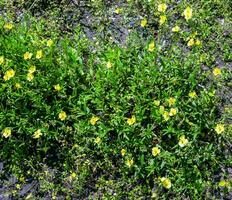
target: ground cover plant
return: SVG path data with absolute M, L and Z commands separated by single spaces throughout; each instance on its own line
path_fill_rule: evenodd
M 66 1 L 52 1 L 48 4 L 43 1 L 19 1 L 14 4 L 1 2 L 0 35 L 0 148 L 1 168 L 0 166 L 1 185 L 0 192 L 1 198 L 22 199 L 162 199 L 230 199 L 232 182 L 231 127 L 231 14 L 229 1 L 129 1 L 112 3 L 100 1 L 85 1 L 84 9 L 90 13 L 91 26 L 88 30 L 81 18 L 83 13 L 81 1 L 75 1 L 70 8 Z M 77 13 L 78 17 L 72 17 L 60 14 L 69 13 L 71 8 Z M 50 10 L 41 16 L 35 15 L 42 7 Z M 8 176 L 13 176 L 15 181 L 9 180 Z M 119 26 L 125 27 L 116 32 Z M 70 17 L 70 25 L 66 23 Z

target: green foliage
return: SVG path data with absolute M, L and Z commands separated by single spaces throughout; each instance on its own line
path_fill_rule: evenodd
M 205 20 L 215 19 L 218 9 L 211 13 L 212 6 L 203 1 L 195 5 L 193 18 L 187 22 L 181 15 L 188 4 L 184 3 L 167 10 L 167 21 L 163 25 L 159 24 L 160 12 L 149 7 L 157 4 L 153 0 L 141 7 L 148 20 L 148 24 L 144 31 L 149 36 L 145 38 L 133 29 L 124 47 L 98 38 L 94 41 L 89 40 L 83 33 L 80 26 L 77 27 L 71 37 L 59 37 L 60 33 L 57 29 L 48 31 L 54 24 L 48 24 L 45 19 L 37 20 L 30 15 L 10 28 L 9 20 L 0 19 L 0 129 L 2 133 L 0 137 L 0 158 L 4 162 L 5 170 L 14 174 L 24 183 L 24 177 L 38 178 L 41 184 L 40 193 L 53 190 L 53 196 L 59 194 L 77 194 L 79 198 L 94 192 L 95 199 L 127 199 L 152 198 L 181 199 L 186 198 L 199 199 L 218 188 L 218 181 L 213 180 L 222 167 L 231 168 L 231 154 L 223 152 L 231 142 L 231 126 L 228 121 L 231 108 L 227 107 L 225 114 L 220 113 L 221 98 L 216 92 L 224 89 L 226 81 L 231 80 L 231 73 L 227 68 L 218 69 L 216 63 L 218 47 L 224 51 L 220 56 L 224 63 L 231 62 L 230 47 L 225 43 L 221 44 L 225 39 L 221 34 L 224 27 L 205 24 Z M 155 38 L 150 34 L 155 30 L 150 24 L 154 18 L 158 30 Z M 170 189 L 160 177 L 167 177 L 171 182 Z M 174 15 L 179 15 L 178 19 L 170 24 L 169 19 Z M 171 32 L 175 24 L 182 29 L 178 32 Z M 230 191 L 230 182 L 225 173 L 226 187 Z M 104 8 L 102 1 L 95 1 L 92 5 L 95 9 L 99 3 Z M 208 40 L 215 32 L 217 33 L 215 41 Z M 153 147 L 157 147 L 160 151 L 155 156 Z M 205 6 L 197 13 L 196 9 L 202 5 Z M 194 39 L 194 45 L 189 44 L 190 39 Z M 220 2 L 214 1 L 215 5 L 220 6 Z M 26 52 L 33 55 L 27 58 Z M 49 172 L 50 168 L 58 171 Z M 129 3 L 131 7 L 138 4 Z

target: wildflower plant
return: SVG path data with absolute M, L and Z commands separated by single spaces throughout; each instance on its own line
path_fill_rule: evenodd
M 135 23 L 139 30 L 144 30 L 145 38 L 133 32 L 129 34 L 124 46 L 97 38 L 97 42 L 87 38 L 78 26 L 70 38 L 59 33 L 48 32 L 46 20 L 38 20 L 30 16 L 30 23 L 12 23 L 0 17 L 0 90 L 1 94 L 0 109 L 0 157 L 7 172 L 15 174 L 18 180 L 24 183 L 28 176 L 40 180 L 40 190 L 45 192 L 51 188 L 54 198 L 58 192 L 66 195 L 77 193 L 81 199 L 86 193 L 87 184 L 95 192 L 104 195 L 104 199 L 111 199 L 113 190 L 117 199 L 136 199 L 160 196 L 161 199 L 201 199 L 210 190 L 220 187 L 229 187 L 231 181 L 223 177 L 215 184 L 214 175 L 221 170 L 221 166 L 232 167 L 231 154 L 226 153 L 231 142 L 231 127 L 228 121 L 228 114 L 222 113 L 222 101 L 218 93 L 231 78 L 231 72 L 225 67 L 218 67 L 210 50 L 218 44 L 223 51 L 221 58 L 225 63 L 232 60 L 225 42 L 212 42 L 207 38 L 216 33 L 212 29 L 216 28 L 206 23 L 213 13 L 204 12 L 200 9 L 197 13 L 198 4 L 188 5 L 181 3 L 177 6 L 159 1 L 140 1 L 145 2 L 141 9 L 145 14 Z M 110 10 L 113 17 L 127 16 L 128 9 L 134 8 L 140 12 L 132 1 L 128 1 L 128 8 L 114 7 Z M 224 41 L 222 28 L 218 28 L 217 39 Z M 47 169 L 60 171 L 54 174 Z M 213 6 L 205 3 L 202 8 Z M 95 5 L 103 1 L 94 1 Z M 168 37 L 169 43 L 163 39 Z M 58 34 L 63 36 L 57 39 Z

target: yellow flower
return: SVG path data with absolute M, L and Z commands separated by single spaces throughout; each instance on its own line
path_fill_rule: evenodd
M 176 25 L 176 26 L 172 28 L 172 32 L 179 32 L 180 31 L 180 27 Z
M 218 185 L 221 187 L 224 187 L 228 185 L 228 182 L 225 180 L 221 180 Z
M 198 32 L 196 31 L 194 32 L 193 32 L 192 36 L 195 38 L 198 34 Z
M 61 86 L 58 84 L 57 84 L 53 86 L 56 91 L 60 91 L 61 90 Z
M 101 138 L 100 137 L 96 137 L 98 138 L 95 138 L 94 142 L 97 144 L 99 144 L 101 142 Z
M 116 8 L 115 11 L 116 14 L 120 14 L 122 12 L 122 8 Z
M 164 106 L 160 106 L 159 110 L 160 114 L 162 114 L 166 111 L 165 110 Z
M 50 40 L 47 40 L 47 47 L 51 47 L 53 44 L 54 43 L 52 39 L 48 39 Z
M 152 192 L 151 197 L 153 199 L 157 199 L 158 195 L 156 192 Z
M 167 19 L 168 18 L 164 15 L 161 15 L 160 17 L 159 24 L 161 25 L 165 23 Z
M 169 113 L 166 111 L 164 111 L 163 116 L 164 120 L 167 121 L 168 121 L 170 117 L 169 118 Z
M 8 70 L 9 77 L 11 78 L 15 76 L 15 71 L 13 69 L 9 69 L 11 70 Z
M 191 126 L 195 125 L 187 119 L 185 121 Z
M 147 19 L 145 17 L 142 21 L 141 19 L 141 27 L 145 27 L 147 24 Z
M 190 47 L 194 45 L 194 39 L 192 38 L 188 41 L 187 45 Z
M 158 156 L 156 155 L 160 154 L 160 149 L 157 147 L 153 147 L 152 150 L 152 155 L 154 156 Z
M 177 109 L 173 108 L 171 108 L 169 114 L 169 116 L 173 116 L 177 114 Z
M 96 116 L 93 116 L 90 120 L 90 124 L 93 125 L 95 125 L 100 118 Z
M 121 155 L 124 156 L 125 156 L 126 152 L 126 150 L 124 149 L 121 150 Z
M 160 101 L 158 100 L 154 100 L 154 104 L 155 106 L 159 106 L 160 105 Z
M 108 69 L 112 67 L 112 64 L 109 60 L 106 65 Z
M 126 161 L 126 165 L 130 168 L 133 164 L 134 163 L 133 159 L 128 160 Z
M 20 189 L 21 187 L 21 185 L 20 184 L 16 184 L 16 189 Z
M 28 73 L 27 75 L 27 79 L 28 81 L 32 81 L 34 77 L 35 76 L 31 73 Z
M 221 69 L 217 67 L 213 69 L 213 72 L 214 76 L 222 75 L 221 74 Z
M 153 52 L 155 47 L 155 44 L 153 40 L 149 45 L 148 47 L 148 51 Z
M 188 143 L 188 138 L 187 140 L 183 134 L 179 139 L 179 143 L 178 143 L 180 147 L 183 147 L 187 145 Z
M 15 85 L 16 90 L 17 89 L 18 89 L 22 88 L 21 84 L 17 83 Z
M 167 5 L 164 3 L 160 4 L 158 6 L 158 11 L 161 12 L 165 12 L 167 8 Z
M 215 128 L 215 130 L 217 134 L 222 134 L 220 133 L 224 132 L 225 128 L 224 129 L 224 124 L 217 124 Z
M 171 183 L 170 179 L 166 178 L 167 177 L 163 177 L 160 179 L 163 186 L 164 187 L 167 189 L 170 189 L 171 187 Z
M 36 71 L 36 67 L 35 66 L 31 66 L 28 71 L 30 73 L 34 73 Z
M 54 191 L 52 194 L 52 198 L 50 199 L 55 200 L 57 199 L 57 195 Z M 66 199 L 67 199 L 67 198 L 66 197 Z
M 6 138 L 10 137 L 11 135 L 11 129 L 9 128 L 5 128 L 2 132 L 3 136 Z
M 175 98 L 171 97 L 168 99 L 169 106 L 171 106 L 175 104 L 176 100 Z
M 20 183 L 21 182 L 25 182 L 25 177 L 21 176 L 19 178 Z
M 199 46 L 200 44 L 201 46 L 201 41 L 198 39 L 196 39 L 195 44 Z
M 59 119 L 63 121 L 64 120 L 67 118 L 66 112 L 62 111 L 59 113 Z
M 41 137 L 42 135 L 42 133 L 40 129 L 38 129 L 38 130 L 34 132 L 33 137 L 35 139 L 37 139 Z
M 33 54 L 29 52 L 25 52 L 27 53 L 24 53 L 24 60 L 28 60 L 31 59 L 31 58 Z
M 10 79 L 7 72 L 6 72 L 4 76 L 3 77 L 4 80 L 6 81 Z
M 43 55 L 43 54 L 42 50 L 38 50 L 40 51 L 37 51 L 36 56 L 37 59 L 41 59 Z
M 1 66 L 4 62 L 4 56 L 0 56 L 0 64 Z
M 4 81 L 6 81 L 10 79 L 15 76 L 15 71 L 12 69 L 10 69 L 6 71 L 3 77 Z
M 134 115 L 132 117 L 127 119 L 127 123 L 130 125 L 132 125 L 136 123 L 136 119 Z
M 6 23 L 4 26 L 5 29 L 10 30 L 13 28 L 13 24 L 11 23 Z
M 33 194 L 31 193 L 29 193 L 25 198 L 25 200 L 29 200 L 33 198 Z
M 75 172 L 72 172 L 70 176 L 72 179 L 75 179 L 77 175 Z
M 194 91 L 190 92 L 189 92 L 188 96 L 191 98 L 196 98 L 197 96 L 196 92 Z
M 192 18 L 192 9 L 189 7 L 188 7 L 184 10 L 184 14 L 183 12 L 185 18 L 187 21 Z

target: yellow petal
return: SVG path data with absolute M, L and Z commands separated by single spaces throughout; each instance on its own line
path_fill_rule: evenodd
M 185 18 L 187 21 L 192 18 L 192 9 L 189 7 L 188 7 L 184 10 L 184 14 L 183 12 Z
M 214 76 L 218 76 L 221 75 L 221 69 L 217 67 L 213 69 L 213 72 Z
M 136 123 L 136 119 L 134 115 L 132 117 L 127 119 L 127 123 L 130 125 L 134 125 L 132 124 Z
M 160 17 L 159 24 L 162 25 L 167 21 L 167 17 L 165 15 L 161 15 Z
M 141 27 L 145 27 L 147 24 L 147 19 L 145 17 L 142 21 L 141 19 Z
M 152 155 L 154 156 L 158 156 L 156 155 L 160 154 L 160 149 L 157 147 L 153 147 L 152 150 Z
M 164 3 L 160 4 L 158 6 L 158 11 L 161 12 L 165 12 L 167 8 L 167 5 Z
M 180 27 L 176 25 L 176 26 L 172 28 L 172 32 L 179 32 L 180 31 Z

